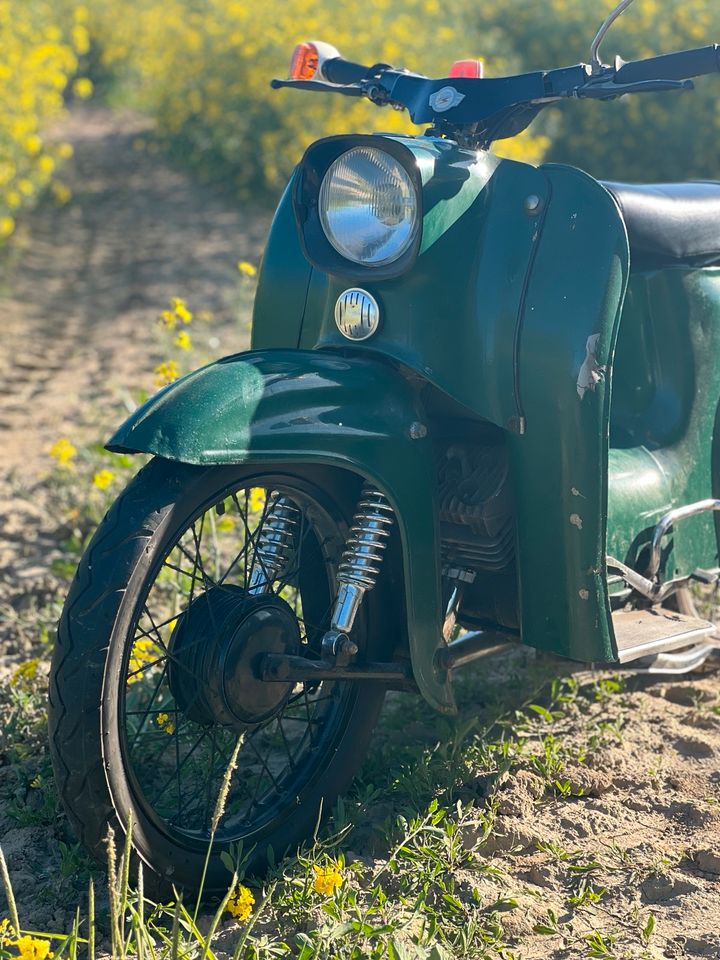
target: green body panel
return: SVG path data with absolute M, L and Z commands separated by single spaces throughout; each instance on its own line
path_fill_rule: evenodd
M 296 172 L 285 190 L 272 222 L 260 270 L 253 312 L 251 349 L 297 347 L 312 269 L 302 252 L 297 239 L 297 231 L 292 204 L 292 194 L 297 176 Z
M 424 414 L 411 385 L 386 364 L 313 352 L 280 350 L 239 354 L 202 368 L 164 389 L 133 414 L 110 440 L 107 448 L 120 452 L 143 452 L 196 464 L 317 462 L 348 468 L 379 486 L 387 495 L 396 512 L 402 541 L 410 650 L 415 678 L 422 693 L 438 709 L 449 712 L 454 706 L 447 676 L 435 670 L 434 658 L 442 636 L 434 456 L 429 437 L 411 439 L 410 425 L 423 422 Z
M 618 341 L 612 413 L 608 553 L 642 570 L 647 558 L 641 555 L 659 518 L 670 509 L 719 494 L 713 482 L 713 439 L 720 387 L 720 270 L 676 268 L 633 273 Z M 709 514 L 689 518 L 676 526 L 663 553 L 662 578 L 688 574 L 698 567 L 711 568 L 718 566 L 718 549 L 713 517 Z
M 544 214 L 529 216 L 523 204 L 528 195 L 538 196 L 544 208 L 548 190 L 547 180 L 539 170 L 522 164 L 452 148 L 425 187 L 422 248 L 415 267 L 402 277 L 363 285 L 378 301 L 383 317 L 380 331 L 360 348 L 392 359 L 414 371 L 476 415 L 503 427 L 513 428 L 520 414 L 516 383 L 515 342 L 523 298 Z M 338 331 L 334 321 L 334 303 L 348 285 L 348 280 L 313 271 L 300 343 L 307 348 L 345 349 L 349 343 Z
M 629 267 L 627 233 L 614 200 L 596 181 L 571 167 L 549 166 L 542 168 L 553 189 L 524 305 L 518 355 L 521 402 L 526 419 L 525 434 L 510 438 L 517 520 L 517 557 L 523 641 L 580 660 L 612 660 L 616 658 L 605 572 L 608 440 L 610 381 L 605 374 L 611 366 Z M 591 368 L 596 374 L 588 380 L 583 374 Z

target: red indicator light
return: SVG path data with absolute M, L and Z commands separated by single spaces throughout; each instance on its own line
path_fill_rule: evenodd
M 480 60 L 474 59 L 457 60 L 450 69 L 448 76 L 452 78 L 474 78 L 478 79 L 483 77 L 483 64 Z
M 291 60 L 290 73 L 290 78 L 296 80 L 311 80 L 317 75 L 319 64 L 319 55 L 317 47 L 313 44 L 308 42 L 304 42 L 295 46 Z

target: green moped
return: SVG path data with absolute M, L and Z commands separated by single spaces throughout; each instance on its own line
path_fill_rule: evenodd
M 714 627 L 693 608 L 691 584 L 717 580 L 720 494 L 720 183 L 633 185 L 599 182 L 578 169 L 552 163 L 538 168 L 494 156 L 489 146 L 524 130 L 544 107 L 568 98 L 612 100 L 624 95 L 689 89 L 690 77 L 720 71 L 718 45 L 608 67 L 598 55 L 603 34 L 631 0 L 624 0 L 599 30 L 589 64 L 485 80 L 477 63 L 461 61 L 446 78 L 432 79 L 382 64 L 356 65 L 319 41 L 296 47 L 290 77 L 273 85 L 357 97 L 407 110 L 424 135 L 333 136 L 310 145 L 281 199 L 268 239 L 255 302 L 251 350 L 210 364 L 160 391 L 126 421 L 108 443 L 109 450 L 153 455 L 105 517 L 81 562 L 60 622 L 51 686 L 50 732 L 57 781 L 68 815 L 87 847 L 101 852 L 109 823 L 120 836 L 132 821 L 132 845 L 156 881 L 196 889 L 212 833 L 214 837 L 205 890 L 225 890 L 229 878 L 221 855 L 241 842 L 252 871 L 306 839 L 360 767 L 387 688 L 417 690 L 437 711 L 453 711 L 452 672 L 502 643 L 522 643 L 578 661 L 625 665 L 669 673 L 693 669 L 713 650 Z M 215 806 L 225 773 L 234 764 L 221 812 Z

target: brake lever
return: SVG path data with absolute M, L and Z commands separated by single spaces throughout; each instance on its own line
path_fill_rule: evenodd
M 574 89 L 570 94 L 571 98 L 584 99 L 588 98 L 595 99 L 610 99 L 619 97 L 629 93 L 657 92 L 673 90 L 695 90 L 695 83 L 691 80 L 682 80 L 678 81 L 666 80 L 649 80 L 626 84 L 618 84 L 612 81 L 593 82 Z
M 361 97 L 365 95 L 364 91 L 361 87 L 352 85 L 342 85 L 332 84 L 320 81 L 308 80 L 291 80 L 271 79 L 270 83 L 271 89 L 278 89 L 286 87 L 317 92 L 326 92 L 339 93 L 346 96 L 357 97 Z

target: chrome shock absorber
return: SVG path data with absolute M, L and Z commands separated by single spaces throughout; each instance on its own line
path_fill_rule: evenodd
M 257 540 L 250 573 L 248 591 L 252 596 L 269 592 L 273 583 L 287 569 L 295 547 L 295 537 L 301 518 L 301 511 L 293 501 L 285 495 L 277 494 L 268 506 L 264 521 Z
M 365 484 L 362 490 L 359 503 L 354 516 L 346 545 L 338 569 L 337 578 L 339 587 L 331 619 L 331 628 L 323 639 L 323 654 L 327 656 L 349 658 L 357 652 L 357 647 L 349 641 L 348 636 L 365 593 L 374 587 L 378 578 L 394 519 L 394 511 L 384 495 L 370 484 Z

